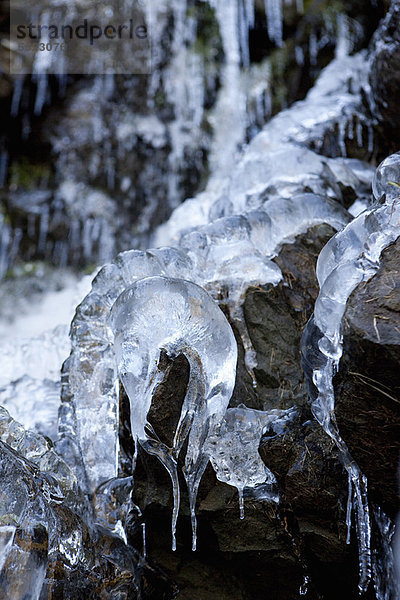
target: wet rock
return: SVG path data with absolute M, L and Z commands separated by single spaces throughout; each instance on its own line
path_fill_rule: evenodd
M 384 251 L 379 271 L 369 282 L 359 285 L 350 297 L 344 317 L 343 340 L 343 355 L 335 382 L 336 388 L 336 413 L 340 431 L 352 454 L 368 478 L 370 497 L 392 517 L 396 515 L 399 505 L 397 478 L 398 463 L 400 455 L 400 286 L 399 264 L 400 254 L 400 239 Z

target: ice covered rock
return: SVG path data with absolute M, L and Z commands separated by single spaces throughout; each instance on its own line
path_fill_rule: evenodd
M 371 573 L 370 522 L 366 478 L 353 458 L 339 432 L 335 416 L 335 394 L 333 384 L 333 377 L 337 371 L 342 354 L 342 321 L 349 296 L 360 283 L 369 280 L 378 270 L 382 251 L 400 236 L 400 198 L 386 201 L 382 206 L 377 205 L 361 214 L 328 242 L 318 258 L 317 271 L 320 292 L 315 305 L 314 314 L 303 335 L 303 359 L 309 383 L 313 414 L 324 429 L 336 443 L 341 453 L 344 465 L 349 475 L 349 498 L 347 521 L 349 528 L 351 521 L 351 503 L 353 499 L 357 521 L 360 568 L 360 591 L 365 591 L 369 584 Z M 374 183 L 374 190 L 381 194 L 379 184 L 385 176 L 385 161 L 377 170 Z M 384 192 L 390 192 L 389 182 Z
M 358 285 L 347 302 L 343 320 L 343 354 L 335 384 L 336 401 L 335 410 L 340 431 L 349 448 L 352 455 L 368 478 L 370 498 L 392 519 L 396 517 L 398 506 L 398 495 L 397 466 L 399 451 L 399 439 L 400 409 L 399 405 L 400 381 L 398 372 L 400 335 L 400 309 L 398 265 L 399 261 L 400 241 L 398 240 L 383 252 L 378 272 L 364 285 Z
M 0 506 L 0 584 L 4 598 L 16 600 L 37 600 L 44 597 L 53 598 L 56 593 L 73 597 L 83 592 L 92 597 L 112 598 L 114 593 L 127 593 L 129 598 L 149 597 L 144 590 L 144 597 L 139 589 L 157 589 L 171 599 L 175 591 L 169 581 L 152 567 L 128 544 L 121 541 L 119 537 L 99 527 L 91 520 L 90 511 L 86 512 L 85 499 L 80 495 L 75 476 L 56 452 L 49 441 L 40 435 L 27 431 L 2 408 L 0 414 L 0 466 L 1 474 L 0 495 L 2 499 Z
M 118 450 L 118 393 L 115 385 L 117 378 L 114 360 L 112 336 L 107 323 L 109 313 L 114 302 L 125 289 L 142 278 L 158 275 L 186 279 L 206 288 L 215 299 L 224 298 L 240 331 L 246 352 L 246 365 L 251 373 L 257 364 L 252 346 L 244 325 L 242 310 L 244 295 L 250 285 L 277 284 L 281 278 L 280 270 L 271 260 L 277 253 L 281 245 L 318 223 L 328 223 L 340 230 L 350 218 L 347 212 L 338 204 L 313 194 L 303 194 L 292 198 L 270 201 L 262 209 L 219 219 L 211 224 L 197 228 L 181 237 L 178 248 L 169 247 L 121 253 L 113 263 L 103 268 L 93 283 L 92 291 L 79 306 L 71 328 L 72 354 L 65 366 L 66 386 L 63 395 L 62 420 L 69 423 L 63 426 L 63 443 L 71 446 L 69 453 L 72 461 L 85 470 L 88 490 L 94 490 L 102 481 L 117 476 Z M 111 450 L 104 455 L 104 443 Z M 94 429 L 99 433 L 94 440 L 92 434 Z M 248 274 L 243 281 L 243 269 Z

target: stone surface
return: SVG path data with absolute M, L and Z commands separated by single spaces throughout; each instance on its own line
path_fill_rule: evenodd
M 376 116 L 378 120 L 377 130 L 379 137 L 379 144 L 378 161 L 382 159 L 389 154 L 398 150 L 400 142 L 400 126 L 398 116 L 398 105 L 397 100 L 400 84 L 400 3 L 396 0 L 392 0 L 387 15 L 374 35 L 372 47 L 372 60 L 370 72 L 370 80 L 373 98 L 376 105 Z
M 397 478 L 397 469 L 400 453 L 400 271 L 400 239 L 384 251 L 380 270 L 368 283 L 359 285 L 350 297 L 344 317 L 343 355 L 339 373 L 336 378 L 336 411 L 339 428 L 353 456 L 369 479 L 370 497 L 392 517 L 396 515 L 399 505 Z

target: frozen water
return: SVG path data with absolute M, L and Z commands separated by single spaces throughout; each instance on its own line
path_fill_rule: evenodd
M 239 493 L 240 519 L 244 519 L 244 488 L 255 488 L 264 484 L 276 484 L 275 477 L 262 460 L 258 452 L 260 441 L 263 433 L 270 427 L 277 428 L 289 420 L 293 411 L 283 411 L 279 410 L 261 411 L 250 409 L 243 405 L 236 408 L 228 408 L 222 421 L 216 426 L 214 431 L 209 437 L 206 443 L 212 465 L 219 480 L 237 488 Z M 269 500 L 278 500 L 273 493 L 267 496 Z
M 373 181 L 373 193 L 376 200 L 380 202 L 395 200 L 400 196 L 400 152 L 397 152 L 386 158 L 379 166 L 377 170 L 376 175 Z
M 340 230 L 350 218 L 346 211 L 338 204 L 312 194 L 302 194 L 290 199 L 270 200 L 262 209 L 219 219 L 182 236 L 177 248 L 170 247 L 121 253 L 112 264 L 104 267 L 93 283 L 92 291 L 78 308 L 71 329 L 73 351 L 66 367 L 67 394 L 63 394 L 63 429 L 71 444 L 78 444 L 80 458 L 72 461 L 83 463 L 88 492 L 93 492 L 104 479 L 117 477 L 118 449 L 118 397 L 111 335 L 107 328 L 107 320 L 112 304 L 125 289 L 141 278 L 158 275 L 186 279 L 204 287 L 217 299 L 222 294 L 241 335 L 246 354 L 245 359 L 248 370 L 252 374 L 257 361 L 244 321 L 242 307 L 246 291 L 250 285 L 277 284 L 282 276 L 278 266 L 270 260 L 277 254 L 283 243 L 293 241 L 296 235 L 319 223 L 326 222 Z M 98 434 L 93 440 L 92 430 L 97 430 Z M 111 450 L 104 454 L 105 444 Z M 243 281 L 243 271 L 247 277 Z
M 73 491 L 76 499 L 77 485 L 75 477 L 64 462 L 54 451 L 51 444 L 40 435 L 27 431 L 2 408 L 0 412 L 0 454 L 1 476 L 0 492 L 2 500 L 0 504 L 0 585 L 5 598 L 20 600 L 38 600 L 45 576 L 48 556 L 55 552 L 64 539 L 61 525 L 63 520 L 62 514 L 57 508 Z M 65 521 L 63 525 L 71 534 L 70 527 Z M 66 563 L 73 567 L 71 560 Z
M 374 587 L 377 600 L 397 600 L 399 591 L 396 580 L 394 558 L 392 545 L 392 541 L 395 531 L 395 524 L 384 512 L 380 507 L 376 507 L 373 511 L 374 520 L 377 527 L 377 542 L 373 554 L 373 561 L 372 561 L 374 581 Z
M 279 47 L 283 45 L 283 23 L 282 0 L 265 0 L 265 9 L 267 20 L 268 29 L 268 33 L 270 40 L 276 43 Z
M 266 203 L 262 209 L 219 219 L 182 236 L 179 245 L 187 251 L 195 267 L 192 278 L 211 292 L 215 298 L 223 294 L 240 333 L 245 351 L 245 362 L 255 384 L 254 369 L 257 365 L 256 356 L 246 329 L 242 307 L 247 289 L 252 285 L 278 284 L 282 277 L 280 270 L 271 259 L 277 255 L 282 245 L 293 241 L 298 234 L 306 232 L 309 227 L 322 223 L 328 223 L 338 231 L 351 219 L 346 211 L 338 204 L 322 197 L 312 194 L 302 194 L 289 199 L 274 199 Z M 243 272 L 247 274 L 244 282 Z
M 170 472 L 174 487 L 173 538 L 179 506 L 179 491 L 177 473 L 177 457 L 184 439 L 176 438 L 174 450 L 161 446 L 155 434 L 145 422 L 155 387 L 164 376 L 157 366 L 161 349 L 167 350 L 169 343 L 182 344 L 191 366 L 191 375 L 186 402 L 192 402 L 198 388 L 205 385 L 204 399 L 208 397 L 207 378 L 212 369 L 226 369 L 219 361 L 228 358 L 221 353 L 219 360 L 207 359 L 213 348 L 209 346 L 200 353 L 196 336 L 200 332 L 192 319 L 194 330 L 184 329 L 185 338 L 167 338 L 186 324 L 181 315 L 177 323 L 170 317 L 176 313 L 170 296 L 158 293 L 143 295 L 154 304 L 141 306 L 145 317 L 129 308 L 132 303 L 140 304 L 137 299 L 131 300 L 132 290 L 139 290 L 144 283 L 157 282 L 176 281 L 185 289 L 198 289 L 197 284 L 208 290 L 215 299 L 222 297 L 242 337 L 247 368 L 252 372 L 257 362 L 241 309 L 249 285 L 277 284 L 282 276 L 279 268 L 271 259 L 278 253 L 282 244 L 293 241 L 298 234 L 319 223 L 328 223 L 340 230 L 350 219 L 348 213 L 338 204 L 316 194 L 300 194 L 290 199 L 270 200 L 257 210 L 218 219 L 212 223 L 198 227 L 182 236 L 177 247 L 161 247 L 144 252 L 133 250 L 119 254 L 114 262 L 101 270 L 92 285 L 92 290 L 78 308 L 71 327 L 72 353 L 65 366 L 60 427 L 60 448 L 82 481 L 86 481 L 86 491 L 92 494 L 103 481 L 118 477 L 118 395 L 115 353 L 119 364 L 118 370 L 132 403 L 132 435 L 148 451 L 156 454 Z M 198 485 L 209 456 L 201 450 L 204 444 L 202 429 L 196 425 L 209 419 L 204 406 L 197 414 L 189 434 L 190 442 L 186 465 L 186 477 L 190 493 L 194 533 L 196 528 L 194 507 Z M 141 332 L 140 345 L 136 339 L 136 353 L 128 348 L 131 342 L 123 337 L 132 327 Z M 157 309 L 160 315 L 157 330 L 152 323 L 153 338 L 148 330 Z M 146 351 L 154 373 L 142 362 L 141 353 Z M 126 375 L 122 376 L 123 360 L 140 361 L 126 366 Z M 255 468 L 266 472 L 255 451 Z M 225 372 L 227 389 L 231 390 L 233 383 Z M 205 327 L 206 315 L 199 312 L 198 317 Z M 112 330 L 107 326 L 112 305 Z M 210 297 L 209 301 L 222 319 L 222 315 Z M 260 436 L 256 433 L 253 442 L 258 445 Z M 151 380 L 152 384 L 147 390 L 143 386 Z M 185 302 L 182 306 L 182 316 L 187 307 Z M 227 391 L 223 401 L 230 401 Z M 217 412 L 222 416 L 224 412 L 220 407 Z M 182 414 L 189 410 L 187 403 Z M 264 477 L 263 482 L 272 480 Z
M 359 283 L 369 280 L 378 270 L 382 251 L 400 235 L 400 197 L 388 200 L 382 206 L 378 205 L 362 213 L 329 241 L 320 254 L 317 264 L 317 274 L 320 290 L 314 309 L 314 314 L 303 335 L 303 356 L 304 366 L 309 379 L 313 414 L 324 429 L 332 438 L 340 450 L 345 467 L 348 472 L 357 524 L 360 566 L 359 592 L 364 592 L 368 586 L 371 574 L 370 526 L 366 479 L 352 458 L 349 451 L 338 430 L 334 414 L 335 400 L 333 377 L 338 368 L 342 352 L 342 340 L 341 325 L 348 298 Z M 378 169 L 374 181 L 374 191 L 381 199 L 382 193 L 380 185 L 385 176 L 385 162 L 391 164 L 387 158 Z M 347 522 L 350 527 L 350 508 L 347 512 Z M 387 182 L 384 194 L 392 190 Z
M 193 548 L 196 548 L 196 529 L 195 506 L 198 487 L 209 457 L 204 447 L 206 441 L 222 418 L 231 396 L 235 382 L 237 354 L 236 342 L 229 324 L 219 307 L 203 289 L 186 281 L 161 277 L 149 277 L 138 281 L 119 296 L 111 311 L 111 325 L 114 335 L 114 346 L 119 375 L 130 399 L 131 409 L 131 430 L 135 443 L 139 442 L 146 451 L 157 456 L 171 476 L 174 493 L 174 509 L 172 523 L 173 550 L 176 546 L 175 535 L 180 496 L 177 466 L 178 456 L 187 437 L 189 441 L 184 471 L 188 487 L 193 528 Z M 169 357 L 174 358 L 181 354 L 185 354 L 190 366 L 190 378 L 172 448 L 168 448 L 160 441 L 147 420 L 154 390 L 165 376 L 158 366 L 161 351 L 165 351 Z
M 341 125 L 342 139 L 336 142 L 343 148 L 348 129 L 354 121 L 358 123 L 361 133 L 371 128 L 371 123 L 363 116 L 362 101 L 363 90 L 368 90 L 368 62 L 364 52 L 352 56 L 343 56 L 332 61 L 323 71 L 305 99 L 282 111 L 267 123 L 261 132 L 252 139 L 239 160 L 235 160 L 234 152 L 226 152 L 226 140 L 223 141 L 224 157 L 229 156 L 230 162 L 226 169 L 218 168 L 219 177 L 212 177 L 207 190 L 193 199 L 189 199 L 175 209 L 168 221 L 159 227 L 151 240 L 154 245 L 176 245 L 181 234 L 193 227 L 204 225 L 220 216 L 226 216 L 257 208 L 274 198 L 291 198 L 295 195 L 311 191 L 316 194 L 330 197 L 340 201 L 343 197 L 339 186 L 353 187 L 358 195 L 368 198 L 371 178 L 371 166 L 358 160 L 326 158 L 317 153 L 325 137 Z

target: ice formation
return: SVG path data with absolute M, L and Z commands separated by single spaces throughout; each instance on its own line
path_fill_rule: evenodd
M 130 400 L 131 410 L 131 431 L 136 447 L 138 442 L 147 452 L 156 456 L 170 474 L 173 486 L 174 504 L 172 523 L 172 548 L 177 549 L 175 536 L 180 497 L 177 462 L 181 450 L 188 437 L 188 443 L 184 471 L 188 488 L 193 531 L 193 549 L 196 549 L 196 524 L 195 507 L 198 487 L 209 458 L 204 446 L 223 417 L 232 394 L 235 382 L 237 355 L 236 342 L 229 324 L 219 307 L 203 289 L 192 283 L 182 280 L 163 277 L 150 277 L 139 280 L 120 295 L 111 310 L 110 321 L 114 336 L 114 348 L 120 377 Z M 163 350 L 172 359 L 183 353 L 190 364 L 190 376 L 172 448 L 168 447 L 160 441 L 147 419 L 155 389 L 165 376 L 158 366 L 160 354 Z
M 349 214 L 339 204 L 314 194 L 302 194 L 289 199 L 271 200 L 260 209 L 218 219 L 213 223 L 195 229 L 182 236 L 178 246 L 120 253 L 113 263 L 104 267 L 93 282 L 92 290 L 77 309 L 71 328 L 72 353 L 65 365 L 61 412 L 59 449 L 79 475 L 88 493 L 92 494 L 104 481 L 118 478 L 119 435 L 118 428 L 118 373 L 131 400 L 132 436 L 149 452 L 157 455 L 170 473 L 174 491 L 174 509 L 172 523 L 173 543 L 175 547 L 175 529 L 179 506 L 179 488 L 176 463 L 183 441 L 189 436 L 189 450 L 186 459 L 185 473 L 190 495 L 195 547 L 196 541 L 195 503 L 198 484 L 211 454 L 203 449 L 206 438 L 218 420 L 223 423 L 222 434 L 232 430 L 232 419 L 238 409 L 228 415 L 228 421 L 222 421 L 234 384 L 232 377 L 233 349 L 226 346 L 226 355 L 213 352 L 214 336 L 209 337 L 208 346 L 200 350 L 198 337 L 207 325 L 206 313 L 219 315 L 220 322 L 227 323 L 218 307 L 201 287 L 227 306 L 242 338 L 248 370 L 252 373 L 258 362 L 244 322 L 242 307 L 249 285 L 277 284 L 283 275 L 271 259 L 278 253 L 282 244 L 293 241 L 298 234 L 319 223 L 328 223 L 338 231 L 350 220 Z M 172 450 L 161 444 L 146 421 L 154 389 L 164 376 L 157 368 L 161 348 L 176 358 L 180 345 L 192 368 L 181 420 Z M 273 476 L 263 465 L 257 451 L 264 423 L 278 417 L 268 413 L 256 416 L 250 410 L 249 421 L 254 422 L 247 434 L 247 444 L 251 451 L 247 462 L 231 461 L 231 481 L 243 496 L 243 488 L 273 481 Z M 175 317 L 177 296 L 167 291 L 172 282 L 180 286 L 182 297 L 193 289 L 209 298 L 207 311 L 190 320 L 191 330 L 182 316 L 188 308 L 187 302 L 182 304 L 180 317 Z M 217 394 L 209 404 L 209 378 L 209 373 L 220 374 L 221 401 Z M 195 410 L 190 402 L 201 402 L 192 396 L 199 386 L 205 386 L 204 397 L 206 405 Z M 212 463 L 222 478 L 220 455 L 213 454 Z M 142 332 L 140 344 L 129 339 L 128 331 Z M 148 290 L 140 301 L 136 295 L 143 285 Z M 142 362 L 142 353 L 147 353 L 152 369 Z M 212 420 L 208 413 L 211 405 L 219 417 Z M 247 472 L 250 463 L 255 472 L 251 478 Z M 229 327 L 231 344 L 235 340 Z M 157 329 L 152 323 L 158 317 Z M 141 306 L 136 312 L 131 306 Z
M 340 184 L 355 188 L 358 197 L 368 200 L 373 171 L 369 165 L 358 160 L 346 158 L 345 139 L 350 136 L 348 129 L 356 123 L 361 132 L 360 146 L 371 130 L 372 124 L 363 116 L 362 101 L 363 90 L 368 88 L 368 62 L 364 52 L 353 56 L 344 56 L 333 61 L 323 70 L 315 85 L 304 100 L 279 113 L 265 125 L 261 132 L 252 139 L 239 161 L 205 192 L 193 199 L 189 199 L 175 209 L 168 221 L 157 229 L 151 241 L 155 245 L 176 245 L 181 235 L 189 228 L 207 224 L 219 217 L 233 215 L 265 206 L 271 199 L 288 198 L 307 192 L 325 196 L 341 201 Z M 341 152 L 342 156 L 335 158 L 328 158 L 317 153 L 325 139 L 331 135 L 332 130 L 338 132 L 336 153 Z
M 2 490 L 2 501 L 0 505 L 0 584 L 4 597 L 16 600 L 38 600 L 41 591 L 46 571 L 49 554 L 59 551 L 64 542 L 66 551 L 69 526 L 57 507 L 62 504 L 65 498 L 72 490 L 76 491 L 76 478 L 61 458 L 56 454 L 47 440 L 41 436 L 25 430 L 20 424 L 12 419 L 3 407 L 0 411 L 0 455 Z M 68 563 L 73 566 L 72 557 Z M 60 527 L 63 521 L 64 528 Z
M 393 545 L 393 539 L 397 526 L 384 512 L 380 507 L 376 507 L 373 511 L 373 517 L 378 531 L 377 540 L 372 557 L 372 568 L 374 588 L 377 600 L 398 600 L 399 590 L 396 574 L 396 569 Z
M 226 412 L 224 417 L 210 435 L 206 443 L 206 447 L 209 453 L 211 463 L 219 480 L 237 488 L 239 495 L 240 519 L 244 518 L 244 489 L 259 489 L 264 485 L 268 491 L 264 496 L 268 499 L 278 499 L 271 491 L 271 486 L 276 483 L 275 477 L 262 460 L 259 454 L 258 449 L 262 435 L 270 426 L 277 432 L 281 432 L 284 426 L 293 417 L 293 410 L 276 410 L 262 411 L 250 409 L 244 405 L 240 405 L 236 408 L 229 408 Z M 256 497 L 262 498 L 262 493 Z
M 122 573 L 120 584 L 124 581 L 133 589 L 139 589 L 136 579 L 141 558 L 135 550 L 128 545 L 122 543 L 115 547 L 116 537 L 106 531 L 108 536 L 105 565 L 100 548 L 104 532 L 93 523 L 84 498 L 80 493 L 77 480 L 73 472 L 56 452 L 48 439 L 26 430 L 8 414 L 5 409 L 0 409 L 0 458 L 1 480 L 0 527 L 0 587 L 3 598 L 15 600 L 38 600 L 52 593 L 44 577 L 56 569 L 59 575 L 65 572 L 69 578 L 76 569 L 89 573 L 95 580 L 101 572 L 107 577 L 110 567 L 109 558 L 115 569 L 114 574 L 117 578 Z
M 349 479 L 349 495 L 347 515 L 347 524 L 349 529 L 351 524 L 351 506 L 354 506 L 358 535 L 360 570 L 359 592 L 365 592 L 371 577 L 371 558 L 370 537 L 371 533 L 366 479 L 353 459 L 345 443 L 341 437 L 335 419 L 335 397 L 333 378 L 338 369 L 342 351 L 342 338 L 341 325 L 348 298 L 358 284 L 369 280 L 378 270 L 382 251 L 400 236 L 400 196 L 392 195 L 392 189 L 388 181 L 388 165 L 390 165 L 390 178 L 399 179 L 400 169 L 400 156 L 397 154 L 385 160 L 377 169 L 373 187 L 378 196 L 375 200 L 380 200 L 383 192 L 388 196 L 386 201 L 382 206 L 377 205 L 363 212 L 329 241 L 320 253 L 317 264 L 317 276 L 320 288 L 320 292 L 315 304 L 314 313 L 303 334 L 303 360 L 309 383 L 314 416 L 339 448 Z M 387 185 L 383 184 L 386 177 Z
M 274 484 L 274 476 L 258 455 L 259 442 L 265 427 L 280 428 L 291 418 L 291 411 L 256 411 L 243 406 L 227 409 L 235 378 L 236 345 L 230 326 L 213 299 L 225 304 L 242 337 L 249 372 L 258 362 L 241 311 L 248 286 L 279 283 L 282 274 L 273 260 L 282 246 L 313 225 L 326 222 L 339 231 L 351 220 L 346 210 L 330 199 L 341 199 L 340 185 L 349 186 L 362 198 L 370 180 L 370 168 L 359 161 L 346 159 L 346 135 L 372 147 L 372 125 L 360 109 L 362 92 L 368 86 L 365 54 L 349 57 L 344 20 L 336 57 L 304 101 L 277 115 L 247 147 L 241 161 L 232 167 L 232 158 L 246 137 L 246 89 L 240 68 L 249 62 L 247 34 L 254 21 L 254 0 L 210 1 L 219 25 L 225 59 L 220 92 L 209 123 L 217 130 L 210 154 L 211 179 L 206 192 L 180 206 L 156 236 L 156 249 L 123 253 L 102 269 L 76 313 L 71 329 L 72 352 L 63 369 L 61 413 L 57 449 L 72 469 L 63 462 L 45 439 L 27 431 L 0 410 L 0 452 L 12 469 L 2 472 L 6 503 L 1 506 L 0 569 L 18 550 L 15 545 L 16 519 L 22 527 L 43 526 L 51 535 L 50 552 L 59 551 L 71 569 L 84 559 L 82 524 L 64 522 L 57 508 L 78 480 L 87 494 L 97 497 L 120 485 L 129 501 L 131 480 L 119 481 L 118 376 L 130 397 L 133 437 L 145 450 L 157 456 L 169 472 L 174 487 L 173 540 L 179 507 L 178 456 L 186 438 L 190 440 L 184 468 L 190 496 L 195 547 L 196 534 L 195 509 L 197 486 L 209 458 L 219 479 L 238 488 L 242 517 L 244 489 Z M 373 184 L 376 198 L 387 202 L 360 215 L 323 250 L 317 267 L 321 289 L 314 316 L 304 336 L 304 362 L 317 391 L 313 399 L 314 415 L 340 448 L 349 476 L 348 527 L 354 505 L 359 532 L 361 589 L 365 590 L 370 574 L 370 531 L 365 479 L 350 455 L 335 425 L 333 377 L 341 356 L 341 321 L 348 296 L 359 282 L 368 280 L 378 268 L 380 252 L 399 234 L 399 203 L 396 190 L 397 159 L 389 158 L 381 167 Z M 192 50 L 194 27 L 185 28 L 186 2 L 160 1 L 154 17 L 156 48 L 161 46 L 164 18 L 170 8 L 174 16 L 174 37 L 171 63 L 164 90 L 176 116 L 166 128 L 157 118 L 139 117 L 132 123 L 120 121 L 116 132 L 105 129 L 100 111 L 93 115 L 93 128 L 104 151 L 108 186 L 113 189 L 115 176 L 113 149 L 104 139 L 115 135 L 120 148 L 129 151 L 133 131 L 156 146 L 171 139 L 169 201 L 175 202 L 178 166 L 194 136 L 201 134 L 204 99 L 204 63 Z M 147 419 L 153 392 L 163 377 L 157 363 L 163 350 L 172 358 L 183 352 L 190 364 L 190 379 L 172 449 L 161 443 Z M 83 255 L 88 258 L 98 241 L 101 260 L 112 255 L 108 223 L 89 211 L 82 231 Z M 35 565 L 25 553 L 20 564 L 28 575 L 20 589 L 21 599 L 38 600 L 47 558 L 41 553 Z M 283 43 L 282 0 L 264 0 L 270 38 L 279 46 Z M 57 193 L 74 209 L 83 192 L 96 204 L 107 204 L 107 197 L 93 194 L 89 187 L 63 181 Z M 42 338 L 17 351 L 18 369 L 23 361 L 39 378 L 44 356 L 34 350 L 47 345 Z M 1 223 L 0 276 L 6 271 L 18 247 L 18 232 L 13 239 L 7 224 Z M 19 382 L 10 381 L 0 395 L 12 408 L 12 399 L 30 396 L 32 382 L 22 365 Z M 93 88 L 77 98 L 77 107 L 88 98 L 113 92 L 113 77 L 94 79 Z M 336 130 L 341 158 L 329 159 L 318 155 L 328 131 Z M 39 115 L 46 103 L 47 76 L 39 77 L 34 112 Z M 39 248 L 46 248 L 49 215 L 45 208 L 40 214 Z M 123 527 L 124 505 L 113 524 L 113 532 L 127 542 Z M 12 113 L 17 114 L 24 82 L 16 85 Z M 68 251 L 62 244 L 53 250 L 61 265 Z M 317 39 L 310 37 L 310 62 L 316 60 Z M 78 219 L 71 222 L 71 241 L 80 236 Z M 153 93 L 160 82 L 156 68 L 151 78 Z M 61 357 L 53 355 L 52 374 L 56 372 Z M 132 183 L 125 177 L 120 189 L 128 189 Z M 58 384 L 50 378 L 50 396 Z M 93 177 L 98 174 L 96 164 L 90 164 Z M 35 582 L 29 578 L 34 566 Z

